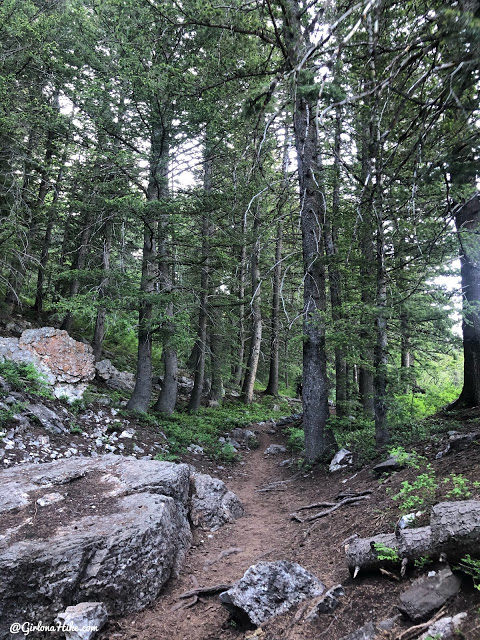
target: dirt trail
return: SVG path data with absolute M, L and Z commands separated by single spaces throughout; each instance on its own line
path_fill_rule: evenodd
M 284 441 L 279 432 L 272 433 L 272 424 L 268 423 L 258 428 L 259 448 L 248 452 L 244 457 L 245 463 L 221 474 L 228 487 L 238 495 L 244 505 L 246 513 L 241 519 L 214 532 L 195 530 L 193 544 L 180 576 L 170 582 L 161 597 L 151 608 L 110 625 L 103 637 L 129 639 L 207 640 L 217 638 L 238 637 L 238 631 L 227 626 L 228 614 L 219 603 L 217 596 L 203 598 L 193 608 L 173 610 L 180 594 L 197 586 L 206 586 L 218 583 L 231 583 L 240 578 L 250 565 L 261 560 L 295 559 L 295 546 L 292 542 L 298 532 L 298 527 L 289 519 L 295 493 L 290 471 L 278 465 L 285 456 L 266 456 L 263 451 L 272 443 L 279 443 Z M 259 488 L 278 480 L 288 480 L 276 491 L 258 492 Z
M 308 527 L 291 521 L 290 514 L 297 507 L 313 500 L 332 499 L 332 492 L 345 485 L 330 482 L 312 486 L 311 477 L 299 474 L 294 477 L 291 470 L 278 464 L 286 455 L 275 456 L 265 455 L 265 450 L 271 443 L 285 443 L 281 431 L 272 429 L 271 422 L 258 427 L 257 434 L 260 446 L 244 455 L 244 465 L 237 465 L 234 469 L 216 472 L 242 500 L 246 513 L 241 519 L 214 532 L 195 530 L 193 544 L 180 576 L 170 582 L 160 598 L 152 607 L 138 614 L 110 623 L 101 638 L 116 638 L 124 640 L 208 640 L 243 637 L 228 621 L 228 615 L 216 596 L 201 598 L 199 602 L 190 608 L 178 608 L 180 594 L 198 586 L 208 586 L 220 583 L 231 583 L 239 579 L 250 565 L 261 560 L 289 560 L 298 562 L 319 576 L 330 587 L 335 581 L 330 554 L 332 544 L 337 548 L 344 538 L 342 534 L 334 540 L 328 535 L 329 525 L 323 526 L 329 543 L 317 546 L 313 552 Z M 286 481 L 274 491 L 258 491 L 264 486 L 277 481 Z M 318 574 L 319 561 L 323 566 L 322 574 Z M 347 577 L 346 570 L 342 567 L 343 579 Z

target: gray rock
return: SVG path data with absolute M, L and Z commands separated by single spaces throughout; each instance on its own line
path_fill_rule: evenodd
M 230 432 L 229 437 L 230 442 L 233 440 L 237 442 L 237 447 L 240 447 L 240 444 L 246 446 L 247 448 L 251 446 L 258 446 L 257 438 L 255 434 L 252 430 L 244 428 L 235 428 Z
M 34 416 L 46 430 L 54 434 L 65 434 L 69 432 L 64 426 L 62 421 L 56 413 L 44 405 L 40 404 L 30 404 L 27 408 L 28 413 Z
M 285 446 L 277 444 L 272 444 L 265 450 L 264 455 L 277 455 L 281 454 L 286 453 L 287 450 Z
M 324 584 L 315 576 L 296 563 L 284 561 L 276 562 L 261 562 L 250 567 L 241 579 L 228 590 L 220 595 L 221 602 L 234 615 L 241 619 L 247 619 L 252 623 L 258 626 L 277 615 L 284 613 L 304 599 L 319 597 L 325 590 Z
M 339 603 L 338 598 L 345 595 L 345 592 L 342 585 L 334 586 L 318 599 L 308 613 L 305 619 L 310 622 L 318 619 L 320 614 L 332 613 L 338 607 Z
M 108 615 L 104 603 L 100 602 L 83 602 L 73 606 L 67 607 L 65 611 L 58 614 L 56 622 L 62 625 L 61 631 L 65 633 L 66 640 L 90 640 L 104 627 L 108 620 Z
M 340 640 L 372 640 L 376 637 L 377 633 L 377 629 L 373 622 L 369 622 L 360 628 L 344 637 Z
M 401 612 L 407 615 L 414 622 L 420 621 L 429 617 L 435 611 L 445 604 L 447 600 L 455 595 L 459 592 L 461 583 L 460 579 L 451 572 L 450 567 L 446 566 L 435 575 L 428 577 L 423 576 L 414 581 L 411 587 L 401 594 L 398 607 Z
M 406 466 L 404 462 L 399 462 L 395 456 L 391 456 L 391 457 L 384 461 L 376 465 L 373 469 L 374 472 L 379 474 L 386 473 L 391 473 L 402 469 Z
M 332 472 L 342 470 L 352 465 L 353 461 L 353 456 L 352 452 L 347 449 L 341 448 L 335 455 L 330 463 L 329 467 L 329 471 Z
M 192 473 L 191 478 L 191 485 L 190 516 L 193 526 L 201 526 L 209 529 L 214 530 L 228 522 L 232 522 L 244 515 L 244 509 L 238 497 L 232 492 L 227 490 L 226 486 L 221 480 L 205 474 Z
M 425 633 L 420 636 L 419 640 L 428 640 L 433 638 L 441 640 L 450 640 L 457 637 L 456 631 L 461 628 L 461 625 L 467 616 L 467 613 L 463 612 L 452 617 L 448 616 L 443 617 L 431 625 Z
M 179 569 L 191 540 L 190 526 L 187 520 L 190 470 L 188 466 L 154 461 L 140 461 L 109 455 L 93 459 L 73 458 L 42 465 L 22 465 L 0 472 L 0 514 L 17 512 L 18 525 L 2 532 L 0 539 L 0 609 L 2 613 L 0 640 L 11 637 L 5 633 L 10 624 L 20 619 L 52 622 L 55 614 L 74 602 L 103 601 L 110 615 L 118 615 L 142 609 L 155 599 L 169 577 Z M 47 504 L 38 511 L 37 520 L 51 508 L 57 524 L 42 538 L 21 537 L 21 531 L 29 532 L 28 521 L 32 511 L 24 508 L 36 500 L 40 489 L 54 486 L 57 493 L 67 497 L 72 482 L 88 481 L 90 475 L 95 487 L 95 496 L 86 500 L 84 509 L 74 520 L 67 512 L 64 520 L 60 520 L 61 510 Z M 92 512 L 92 500 L 99 511 L 99 516 Z

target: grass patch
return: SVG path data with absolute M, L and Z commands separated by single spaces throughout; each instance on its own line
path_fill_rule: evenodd
M 158 432 L 163 432 L 167 436 L 168 453 L 159 454 L 158 459 L 173 461 L 177 461 L 181 455 L 187 453 L 187 447 L 192 444 L 196 444 L 202 447 L 206 455 L 213 460 L 229 463 L 238 460 L 238 455 L 233 447 L 228 443 L 220 442 L 219 438 L 224 436 L 234 428 L 243 428 L 253 423 L 265 421 L 272 417 L 272 404 L 284 404 L 277 399 L 267 398 L 264 402 L 245 405 L 238 403 L 227 403 L 220 407 L 212 408 L 202 408 L 193 414 L 177 412 L 170 416 L 150 413 L 134 413 L 135 417 L 141 422 Z M 131 412 L 121 411 L 122 413 L 132 416 Z

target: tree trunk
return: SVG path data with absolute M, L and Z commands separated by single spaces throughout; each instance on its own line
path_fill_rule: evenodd
M 276 240 L 275 261 L 273 277 L 273 284 L 271 314 L 270 354 L 269 377 L 267 385 L 264 395 L 278 396 L 279 370 L 279 333 L 280 321 L 279 323 L 280 307 L 281 267 L 282 251 L 283 225 L 282 220 L 279 220 L 277 227 Z
M 174 412 L 176 404 L 178 389 L 177 375 L 178 369 L 178 360 L 176 346 L 174 345 L 175 331 L 173 302 L 169 301 L 167 305 L 165 315 L 167 318 L 163 325 L 163 351 L 162 358 L 164 366 L 164 378 L 160 393 L 154 408 L 155 410 L 166 415 L 170 415 Z M 173 276 L 170 271 L 167 259 L 168 221 L 168 214 L 163 213 L 160 218 L 159 231 L 159 280 L 161 293 L 166 294 L 171 294 L 173 287 Z
M 152 329 L 151 325 L 153 306 L 152 295 L 155 290 L 158 279 L 157 252 L 158 215 L 155 206 L 149 204 L 157 202 L 168 193 L 169 132 L 165 126 L 161 114 L 155 113 L 152 123 L 151 145 L 150 154 L 150 169 L 144 227 L 144 237 L 142 261 L 142 274 L 140 288 L 137 365 L 135 387 L 127 406 L 129 410 L 147 411 L 150 403 L 152 388 Z
M 217 307 L 211 306 L 210 338 L 211 370 L 211 386 L 208 398 L 210 401 L 219 405 L 223 402 L 224 389 L 222 375 L 221 346 L 221 336 L 220 315 Z
M 110 258 L 112 245 L 113 221 L 109 218 L 105 223 L 102 259 L 102 266 L 103 276 L 99 290 L 99 298 L 102 299 L 106 297 L 109 284 Z M 93 353 L 96 362 L 101 359 L 103 342 L 105 334 L 106 306 L 100 306 L 97 311 L 96 322 L 92 343 Z
M 317 129 L 315 120 L 316 100 L 300 90 L 301 78 L 297 78 L 294 108 L 294 132 L 297 157 L 301 210 L 301 223 L 304 279 L 303 312 L 303 423 L 305 435 L 305 457 L 307 462 L 312 463 L 332 452 L 337 447 L 333 433 L 327 426 L 328 411 L 328 386 L 325 335 L 325 321 L 326 299 L 324 266 L 321 261 L 324 250 L 322 245 L 324 212 L 324 194 L 320 194 L 317 186 L 316 161 L 318 150 Z M 297 69 L 303 59 L 305 50 L 310 46 L 308 31 L 302 32 L 301 12 L 299 3 L 294 0 L 285 0 L 282 4 L 285 16 L 285 36 L 290 68 Z M 310 70 L 305 68 L 301 73 L 306 73 Z
M 480 196 L 476 194 L 456 211 L 455 220 L 460 243 L 460 250 L 463 316 L 462 323 L 464 359 L 464 382 L 462 391 L 457 401 L 450 408 L 480 406 Z
M 48 262 L 49 253 L 51 245 L 53 228 L 57 219 L 57 213 L 56 206 L 60 193 L 60 188 L 63 178 L 63 167 L 66 161 L 67 155 L 65 148 L 61 161 L 62 165 L 59 171 L 54 189 L 54 194 L 47 224 L 43 240 L 37 277 L 36 294 L 34 306 L 35 316 L 39 318 L 43 310 L 45 272 Z
M 200 406 L 204 385 L 206 360 L 207 340 L 208 301 L 210 282 L 210 244 L 212 232 L 212 226 L 208 215 L 205 212 L 202 216 L 201 232 L 202 236 L 201 263 L 201 276 L 199 302 L 199 309 L 195 374 L 194 377 L 194 383 L 188 407 L 188 411 L 192 412 L 198 410 Z M 208 197 L 212 191 L 212 159 L 210 155 L 208 133 L 205 142 L 204 181 L 204 195 Z
M 78 246 L 73 267 L 73 270 L 79 271 L 84 270 L 88 253 L 94 215 L 94 211 L 92 207 L 87 205 L 83 220 L 79 246 Z M 70 283 L 69 297 L 72 298 L 79 292 L 80 286 L 80 279 L 75 275 Z M 70 332 L 72 328 L 73 320 L 73 314 L 70 310 L 64 318 L 61 325 L 61 329 Z
M 338 334 L 343 315 L 342 310 L 342 295 L 341 276 L 337 261 L 337 250 L 336 241 L 337 231 L 336 227 L 340 213 L 340 176 L 341 130 L 341 111 L 337 107 L 335 122 L 334 163 L 333 189 L 331 215 L 327 208 L 324 229 L 325 252 L 328 260 L 328 271 L 332 312 L 332 317 L 335 329 Z M 335 349 L 336 413 L 338 417 L 346 416 L 346 367 L 344 350 L 343 346 L 336 344 Z M 344 339 L 337 337 L 337 343 Z
M 369 148 L 370 172 L 373 181 L 371 199 L 373 213 L 376 224 L 376 318 L 375 322 L 376 330 L 375 367 L 373 384 L 374 395 L 375 435 L 377 448 L 381 449 L 388 443 L 390 438 L 387 426 L 387 379 L 388 345 L 386 309 L 387 305 L 387 282 L 385 225 L 383 209 L 383 177 L 382 142 L 380 126 L 380 100 L 379 91 L 376 86 L 377 82 L 377 70 L 376 66 L 377 50 L 378 26 L 380 22 L 382 9 L 381 3 L 375 7 L 375 15 L 367 14 L 367 28 L 369 44 L 370 62 L 370 79 L 371 85 L 374 89 L 374 95 L 370 104 L 370 124 L 369 128 L 370 142 Z
M 262 333 L 262 321 L 261 308 L 260 285 L 261 281 L 259 260 L 260 256 L 260 215 L 258 209 L 255 214 L 253 227 L 254 241 L 254 246 L 252 250 L 251 265 L 252 299 L 251 303 L 252 321 L 252 329 L 250 347 L 241 395 L 242 401 L 246 404 L 250 404 L 253 400 L 255 383 L 261 347 Z
M 246 216 L 242 216 L 241 233 L 241 240 L 242 244 L 239 258 L 238 287 L 239 310 L 238 319 L 238 351 L 235 357 L 236 361 L 232 371 L 233 383 L 236 387 L 240 386 L 243 376 L 244 367 L 245 347 L 246 338 L 245 333 L 245 282 L 246 260 Z

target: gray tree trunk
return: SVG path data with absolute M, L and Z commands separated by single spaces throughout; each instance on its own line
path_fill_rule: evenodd
M 318 188 L 316 159 L 319 148 L 315 118 L 316 100 L 296 87 L 294 108 L 294 132 L 297 157 L 301 210 L 301 223 L 304 279 L 303 312 L 303 424 L 305 436 L 305 457 L 307 462 L 312 463 L 332 452 L 336 446 L 333 432 L 327 427 L 328 411 L 328 386 L 325 335 L 325 319 L 326 301 L 325 276 L 322 258 L 324 251 L 322 222 L 324 218 L 324 194 L 320 194 Z M 295 0 L 282 0 L 285 25 L 285 41 L 289 68 L 297 69 L 311 44 L 308 30 L 303 30 L 300 3 Z
M 152 325 L 153 297 L 158 279 L 157 252 L 158 214 L 155 207 L 150 204 L 156 202 L 168 194 L 169 129 L 165 125 L 160 114 L 155 114 L 152 124 L 151 147 L 150 152 L 149 181 L 147 189 L 147 201 L 145 209 L 144 236 L 142 259 L 142 276 L 140 286 L 140 293 L 136 379 L 134 390 L 126 408 L 146 412 L 150 404 L 152 389 Z
M 260 354 L 262 337 L 262 322 L 260 288 L 261 279 L 260 272 L 260 215 L 258 209 L 255 214 L 253 227 L 254 243 L 251 259 L 251 272 L 252 294 L 251 307 L 252 327 L 250 347 L 241 395 L 242 400 L 245 404 L 249 404 L 253 401 L 254 389 Z
M 112 244 L 113 223 L 110 219 L 105 222 L 103 250 L 102 255 L 102 267 L 103 275 L 99 290 L 99 298 L 102 299 L 106 297 L 109 284 L 110 259 Z M 96 322 L 92 342 L 93 354 L 96 362 L 101 359 L 102 349 L 105 334 L 106 306 L 100 306 L 97 311 Z
M 195 411 L 199 409 L 204 388 L 206 360 L 207 344 L 208 303 L 210 282 L 210 246 L 212 231 L 212 225 L 208 215 L 205 212 L 202 216 L 201 232 L 202 236 L 201 265 L 201 276 L 199 302 L 199 309 L 196 358 L 195 367 L 194 384 L 188 406 L 188 411 Z M 212 191 L 212 173 L 213 165 L 209 147 L 208 133 L 205 142 L 204 179 L 203 189 L 206 196 L 210 195 Z

